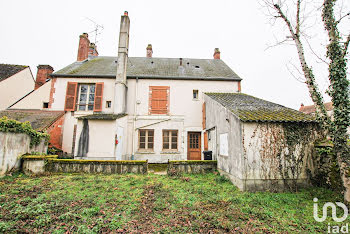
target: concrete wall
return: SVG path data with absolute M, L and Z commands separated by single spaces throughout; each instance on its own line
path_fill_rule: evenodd
M 242 184 L 244 169 L 244 160 L 242 128 L 242 122 L 228 110 L 221 105 L 205 95 L 206 111 L 206 129 L 208 130 L 210 139 L 208 143 L 209 149 L 213 151 L 214 158 L 217 158 L 217 165 L 219 170 L 227 173 L 233 183 L 243 190 L 243 182 Z M 222 149 L 219 147 L 224 143 L 219 140 L 223 140 L 221 136 L 227 136 L 227 153 L 223 154 Z
M 50 92 L 51 86 L 51 80 L 41 86 L 36 90 L 17 103 L 9 109 L 44 109 L 43 104 L 44 102 L 49 103 Z
M 0 82 L 0 110 L 3 110 L 7 108 L 26 95 L 31 91 L 34 89 L 34 80 L 33 76 L 29 67 L 8 78 Z
M 202 173 L 206 173 L 216 171 L 217 167 L 217 161 L 204 161 L 200 160 L 202 161 L 169 161 L 168 167 L 167 171 L 168 175 L 176 175 L 184 173 L 189 173 L 193 174 Z
M 53 160 L 47 160 L 46 170 L 50 172 L 78 173 L 93 173 L 116 174 L 135 173 L 142 174 L 147 174 L 148 169 L 148 165 L 147 161 L 108 161 L 86 160 L 72 160 L 57 159 Z
M 3 175 L 10 171 L 14 170 L 18 170 L 20 166 L 20 158 L 23 154 L 27 153 L 34 152 L 46 153 L 47 149 L 47 145 L 42 142 L 37 146 L 30 148 L 30 137 L 25 134 L 2 132 L 0 132 L 0 175 Z

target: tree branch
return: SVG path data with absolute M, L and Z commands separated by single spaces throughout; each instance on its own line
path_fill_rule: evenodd
M 343 58 L 344 57 L 346 56 L 350 41 L 350 34 L 349 34 L 344 44 Z
M 300 8 L 301 0 L 298 0 L 297 3 L 297 7 L 296 22 L 296 36 L 299 37 L 300 35 Z

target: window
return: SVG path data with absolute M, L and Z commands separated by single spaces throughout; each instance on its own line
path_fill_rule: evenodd
M 106 108 L 111 108 L 111 101 L 106 101 Z
M 152 150 L 153 152 L 154 142 L 154 130 L 146 129 L 148 130 L 142 129 L 140 129 L 139 132 L 139 149 L 142 150 Z
M 178 142 L 178 131 L 176 130 L 163 130 L 163 150 L 177 150 Z
M 78 101 L 77 106 L 77 110 L 82 111 L 89 111 L 93 110 L 95 97 L 95 84 L 80 84 L 79 87 Z
M 93 111 L 97 112 L 102 111 L 102 105 L 104 82 L 99 83 L 91 84 L 79 84 L 76 82 L 68 82 L 67 85 L 65 105 L 65 111 Z
M 198 100 L 198 90 L 193 90 L 193 98 L 194 100 Z
M 48 108 L 49 103 L 48 102 L 44 102 L 43 104 L 43 108 L 46 109 Z
M 149 113 L 152 114 L 169 114 L 169 106 L 170 88 L 167 86 L 150 86 L 149 103 Z

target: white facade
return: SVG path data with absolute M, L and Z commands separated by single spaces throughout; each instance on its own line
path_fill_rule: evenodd
M 35 84 L 33 76 L 29 67 L 28 67 L 23 70 L 5 79 L 0 82 L 0 110 L 3 110 L 7 108 L 26 95 L 31 91 L 34 89 L 34 84 Z
M 89 120 L 89 150 L 87 156 L 90 159 L 112 159 L 116 160 L 126 159 L 143 160 L 147 159 L 151 162 L 167 162 L 169 158 L 170 160 L 187 160 L 187 135 L 189 131 L 198 132 L 202 132 L 202 114 L 203 92 L 238 92 L 238 81 L 220 81 L 153 79 L 128 79 L 127 81 L 127 91 L 126 102 L 127 116 L 116 120 Z M 114 106 L 114 79 L 82 78 L 57 78 L 54 86 L 55 90 L 53 97 L 52 110 L 64 110 L 66 90 L 68 82 L 77 82 L 80 84 L 88 84 L 100 82 L 104 83 L 102 107 L 102 113 L 112 114 Z M 74 155 L 76 155 L 83 124 L 81 120 L 77 120 L 77 117 L 93 114 L 93 111 L 77 111 L 66 113 L 63 133 L 63 152 L 72 153 L 72 144 L 74 136 L 74 124 L 76 128 Z M 169 115 L 149 115 L 149 94 L 150 86 L 169 86 L 170 93 L 169 100 Z M 139 129 L 154 129 L 154 147 L 152 151 L 147 151 L 139 150 Z M 163 137 L 163 130 L 177 130 L 178 134 L 177 151 L 165 151 L 162 149 Z M 199 95 L 197 99 L 193 99 L 193 90 L 198 90 Z M 106 107 L 108 101 L 112 101 L 110 109 Z M 117 134 L 118 144 L 115 144 L 115 136 Z M 201 146 L 203 151 L 203 136 Z

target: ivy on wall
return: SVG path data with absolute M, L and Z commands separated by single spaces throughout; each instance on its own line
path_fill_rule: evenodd
M 0 118 L 0 131 L 3 132 L 22 133 L 27 134 L 30 138 L 31 139 L 30 143 L 30 147 L 32 147 L 38 145 L 41 141 L 43 139 L 45 140 L 45 144 L 47 144 L 50 138 L 49 134 L 35 131 L 31 126 L 29 122 L 25 122 L 23 123 L 12 119 L 8 119 L 5 115 L 4 117 Z

